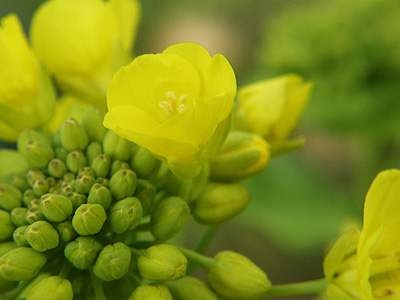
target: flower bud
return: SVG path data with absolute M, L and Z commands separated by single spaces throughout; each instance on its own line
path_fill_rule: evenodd
M 63 222 L 54 224 L 54 226 L 57 231 L 59 235 L 60 240 L 64 243 L 67 243 L 71 241 L 76 235 L 76 233 L 74 229 L 73 228 L 71 221 L 65 221 Z
M 210 161 L 211 173 L 211 179 L 219 181 L 234 181 L 249 177 L 264 170 L 268 163 L 270 156 L 270 146 L 266 141 L 255 134 L 239 131 L 233 131 L 228 136 L 225 142 L 215 157 Z
M 30 186 L 32 187 L 34 182 L 37 180 L 43 180 L 43 182 L 46 178 L 46 176 L 42 172 L 37 169 L 30 169 L 26 174 L 27 181 L 29 185 Z
M 83 204 L 87 203 L 87 197 L 85 195 L 75 192 L 74 192 L 67 197 L 71 200 L 71 201 L 73 205 L 73 209 L 74 211 L 80 206 Z
M 17 174 L 12 177 L 11 184 L 22 192 L 23 192 L 29 188 L 28 181 L 27 183 L 26 177 Z
M 64 148 L 60 147 L 56 147 L 58 148 L 55 148 L 55 157 L 60 160 L 65 161 L 67 156 L 69 152 Z
M 14 227 L 11 221 L 10 213 L 4 210 L 0 210 L 0 240 L 4 240 L 10 237 L 11 236 L 13 231 L 14 231 Z
M 72 224 L 76 232 L 80 235 L 86 236 L 87 235 L 92 235 L 98 233 L 101 229 L 103 225 L 106 220 L 106 214 L 104 208 L 99 204 L 83 204 L 78 207 L 76 211 L 72 220 Z
M 66 172 L 67 170 L 67 168 L 64 162 L 61 160 L 57 158 L 55 158 L 50 161 L 47 169 L 50 175 L 55 178 L 62 178 Z
M 159 202 L 157 206 L 154 209 L 151 216 L 151 231 L 152 235 L 158 239 L 163 240 L 168 240 L 176 236 L 184 226 L 190 214 L 190 210 L 188 205 L 181 197 L 171 196 Z
M 172 300 L 172 297 L 168 289 L 165 285 L 159 284 L 157 285 L 144 285 L 137 287 L 128 300 L 141 300 L 148 299 L 167 300 Z
M 40 201 L 39 199 L 35 199 L 35 200 L 30 201 L 28 205 L 28 210 L 26 214 L 26 218 L 29 224 L 32 224 L 37 221 L 46 219 L 40 207 Z
M 99 154 L 93 161 L 91 164 L 91 167 L 94 171 L 96 176 L 99 177 L 107 177 L 107 176 L 109 172 L 111 163 L 110 160 L 109 156 L 105 154 Z
M 187 259 L 177 247 L 169 244 L 160 244 L 149 247 L 138 259 L 138 270 L 140 275 L 144 278 L 149 280 L 164 281 L 172 281 L 184 277 L 186 273 L 187 263 Z
M 79 169 L 78 174 L 79 175 L 86 175 L 94 177 L 96 177 L 95 173 L 93 169 L 89 167 L 83 167 Z
M 105 134 L 106 134 L 107 130 L 103 125 L 104 115 L 101 111 L 93 107 L 88 107 L 83 113 L 81 123 L 82 128 L 84 129 L 89 139 L 92 141 L 102 142 Z
M 40 300 L 47 299 L 68 300 L 72 300 L 74 295 L 72 286 L 69 280 L 62 278 L 58 276 L 51 276 L 41 280 L 30 288 L 26 300 Z
M 131 170 L 130 169 L 128 170 L 121 170 L 117 172 L 111 177 L 109 185 L 112 194 L 116 200 L 120 200 L 127 197 L 132 196 L 135 191 L 137 183 L 137 177 L 135 173 Z
M 65 149 L 69 151 L 80 150 L 84 150 L 88 144 L 88 138 L 85 132 L 76 120 L 72 118 L 70 118 L 63 123 L 60 128 L 60 136 L 62 145 Z
M 131 252 L 129 248 L 124 243 L 118 242 L 112 245 L 108 245 L 103 248 L 98 257 L 93 268 L 94 274 L 102 280 L 105 281 L 111 281 L 119 279 L 123 277 L 128 271 L 130 265 L 131 259 Z
M 47 179 L 46 177 L 46 183 L 48 184 L 49 188 L 49 190 L 55 186 L 58 185 L 56 184 L 60 182 L 58 181 L 56 181 L 56 179 L 52 177 L 48 177 Z
M 271 285 L 264 271 L 263 271 L 245 256 L 231 251 L 221 251 L 214 258 L 214 264 L 207 272 L 207 281 L 212 288 L 220 295 L 228 298 L 241 299 L 260 299 L 264 297 L 270 289 Z
M 78 237 L 73 241 L 68 243 L 64 250 L 64 254 L 68 261 L 69 261 L 77 268 L 83 270 L 87 269 L 91 267 L 95 261 L 98 254 L 102 250 L 102 245 L 93 238 L 91 237 Z
M 26 159 L 30 164 L 31 165 L 36 168 L 45 168 L 50 160 L 54 157 L 54 153 L 53 150 L 50 145 L 46 143 L 42 143 L 36 140 L 35 140 L 28 142 L 27 146 L 24 151 L 25 155 L 24 156 Z
M 32 200 L 37 199 L 35 194 L 34 193 L 32 189 L 27 189 L 24 193 L 22 199 L 23 204 L 26 206 L 28 206 L 28 205 Z
M 2 242 L 4 243 L 0 243 L 0 257 L 4 254 L 13 249 L 17 248 L 18 246 L 13 242 Z
M 70 199 L 66 197 L 61 195 L 51 194 L 46 194 L 41 197 L 40 207 L 43 213 L 48 220 L 54 222 L 61 222 L 67 219 L 72 214 L 73 210 L 73 205 Z
M 98 155 L 103 153 L 103 151 L 101 143 L 96 141 L 92 141 L 88 146 L 85 151 L 89 166 L 90 165 L 91 165 L 94 160 L 97 156 Z
M 26 229 L 29 227 L 26 225 L 22 226 L 20 226 L 15 229 L 12 235 L 13 237 L 14 243 L 19 246 L 29 246 L 29 244 L 27 240 L 26 239 L 25 235 Z
M 127 140 L 119 136 L 112 131 L 108 130 L 104 137 L 103 142 L 103 147 L 104 153 L 108 155 L 112 160 L 128 161 L 131 155 L 132 149 L 133 144 Z
M 69 182 L 70 183 L 74 181 L 75 179 L 75 174 L 71 172 L 66 172 L 63 177 L 63 179 L 65 182 Z
M 206 224 L 219 224 L 231 219 L 245 209 L 250 200 L 250 195 L 246 187 L 239 183 L 209 183 L 204 189 L 202 194 L 200 196 L 194 203 L 192 207 L 192 214 L 199 223 Z
M 105 210 L 107 210 L 111 204 L 112 200 L 112 196 L 110 190 L 106 187 L 99 183 L 95 183 L 91 188 L 87 199 L 87 203 L 90 203 L 95 204 L 95 203 L 99 204 L 103 206 Z
M 156 189 L 154 185 L 150 182 L 147 180 L 142 179 L 138 179 L 137 182 L 137 186 L 135 192 L 135 197 L 139 198 L 140 201 L 143 209 L 143 215 L 146 215 L 150 210 L 154 202 L 155 195 L 156 193 Z
M 176 300 L 184 300 L 188 299 L 195 300 L 218 300 L 217 296 L 204 282 L 194 277 L 186 276 L 178 280 L 168 283 L 168 287 L 172 294 Z
M 28 242 L 31 246 L 31 247 L 40 252 L 43 252 L 48 250 L 53 249 L 58 246 L 59 242 L 59 237 L 58 233 L 54 227 L 49 223 L 45 221 L 37 221 L 26 228 L 25 237 Z
M 8 211 L 11 211 L 12 209 L 21 205 L 21 201 L 22 195 L 20 191 L 16 188 L 9 184 L 4 183 L 0 183 L 0 207 Z
M 161 161 L 153 156 L 147 149 L 140 147 L 138 147 L 138 148 L 133 155 L 130 163 L 133 170 L 137 173 L 139 177 L 144 178 L 149 178 L 150 175 L 158 170 L 159 166 L 160 168 Z
M 46 262 L 46 258 L 43 254 L 38 252 L 31 248 L 27 247 L 18 247 L 7 252 L 0 257 L 0 277 L 7 280 L 14 281 L 22 281 L 30 279 L 36 276 L 45 263 Z
M 26 214 L 28 210 L 28 208 L 24 207 L 15 207 L 10 213 L 11 218 L 11 222 L 16 226 L 28 225 L 29 224 L 26 219 Z
M 118 160 L 114 160 L 112 164 L 111 163 L 110 177 L 112 177 L 117 171 L 121 170 L 125 170 L 130 169 L 130 166 L 126 162 L 122 162 Z
M 80 169 L 85 166 L 86 166 L 87 162 L 86 158 L 81 150 L 76 150 L 69 153 L 68 154 L 66 158 L 66 164 L 69 170 L 74 173 L 78 173 L 79 169 Z
M 43 195 L 48 192 L 49 188 L 49 186 L 46 180 L 38 179 L 32 183 L 32 189 L 35 195 L 39 197 Z
M 78 193 L 83 194 L 88 194 L 95 181 L 94 177 L 87 175 L 78 175 L 75 182 L 75 189 Z
M 114 233 L 120 234 L 128 230 L 132 230 L 139 225 L 142 219 L 143 214 L 143 210 L 139 199 L 135 197 L 129 197 L 115 203 L 112 207 L 109 213 L 108 218 L 111 229 Z

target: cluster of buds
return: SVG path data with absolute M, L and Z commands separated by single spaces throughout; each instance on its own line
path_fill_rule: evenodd
M 246 261 L 245 266 L 234 267 L 245 258 L 232 259 L 220 264 L 220 255 L 213 259 L 202 256 L 200 265 L 209 273 L 208 279 L 210 287 L 199 280 L 186 275 L 187 260 L 201 256 L 165 243 L 178 234 L 184 226 L 191 212 L 201 223 L 212 224 L 221 223 L 239 213 L 249 200 L 247 189 L 237 183 L 209 183 L 209 168 L 205 166 L 199 176 L 189 181 L 183 181 L 174 176 L 169 169 L 145 149 L 122 138 L 102 126 L 103 114 L 94 108 L 89 108 L 84 112 L 80 123 L 73 119 L 65 121 L 51 139 L 41 133 L 31 130 L 23 131 L 17 140 L 18 151 L 30 165 L 30 169 L 24 174 L 15 175 L 9 183 L 0 183 L 0 292 L 5 299 L 25 299 L 29 300 L 50 299 L 142 299 L 172 299 L 171 293 L 178 299 L 190 299 L 191 290 L 200 296 L 213 295 L 206 299 L 217 299 L 216 293 L 234 298 L 259 299 L 271 287 L 265 273 Z M 238 284 L 243 278 L 234 279 L 239 267 L 244 277 L 249 266 L 254 269 L 247 280 L 251 284 L 238 293 Z M 256 287 L 253 292 L 250 286 L 254 283 Z

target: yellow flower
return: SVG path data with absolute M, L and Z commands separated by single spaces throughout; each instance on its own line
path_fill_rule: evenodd
M 221 55 L 210 56 L 206 49 L 194 43 L 183 43 L 170 46 L 160 54 L 152 54 L 139 56 L 127 66 L 120 69 L 115 75 L 109 87 L 107 94 L 109 112 L 106 114 L 104 125 L 121 136 L 144 147 L 163 160 L 167 162 L 172 172 L 180 178 L 194 178 L 201 170 L 200 164 L 216 153 L 224 141 L 229 130 L 231 110 L 236 92 L 236 81 L 234 73 L 228 61 Z
M 15 142 L 20 132 L 26 128 L 35 128 L 40 126 L 51 117 L 52 112 L 54 105 L 54 93 L 52 85 L 49 78 L 41 68 L 37 60 L 29 46 L 19 20 L 17 16 L 12 14 L 1 19 L 0 34 L 0 139 L 6 141 Z
M 348 299 L 371 300 L 383 299 L 390 300 L 400 299 L 400 220 L 399 216 L 400 206 L 400 170 L 391 169 L 380 173 L 373 182 L 366 197 L 364 212 L 364 224 L 360 233 L 356 230 L 350 231 L 340 238 L 326 257 L 324 264 L 324 271 L 329 284 L 327 293 L 328 299 Z
M 297 143 L 286 141 L 295 128 L 300 117 L 308 102 L 312 87 L 312 82 L 303 82 L 302 77 L 292 74 L 282 76 L 254 83 L 246 86 L 239 89 L 238 94 L 239 104 L 236 111 L 239 127 L 253 133 L 261 134 L 270 143 L 273 148 L 280 148 L 280 151 L 302 145 L 302 140 L 297 141 Z
M 105 92 L 114 72 L 122 66 L 128 63 L 131 58 L 131 51 L 141 8 L 136 0 L 111 0 L 107 1 L 99 0 L 53 0 L 45 3 L 37 10 L 32 21 L 30 34 L 33 46 L 38 56 L 50 73 L 55 75 L 57 81 L 63 90 L 76 94 L 102 109 L 106 108 Z

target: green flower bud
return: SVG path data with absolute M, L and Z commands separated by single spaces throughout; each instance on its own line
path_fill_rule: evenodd
M 144 278 L 149 280 L 164 281 L 172 281 L 183 277 L 186 275 L 187 259 L 177 247 L 169 244 L 160 244 L 149 247 L 141 256 L 138 257 L 138 270 L 140 275 Z
M 119 279 L 123 277 L 128 271 L 130 265 L 131 259 L 131 252 L 128 246 L 120 242 L 118 242 L 112 245 L 108 245 L 103 248 L 98 257 L 93 268 L 93 271 L 95 275 L 104 281 L 111 281 Z
M 28 280 L 36 276 L 45 263 L 46 262 L 46 258 L 43 254 L 38 252 L 31 248 L 27 247 L 18 247 L 7 252 L 0 257 L 0 277 L 7 280 L 14 281 L 21 281 Z
M 63 179 L 65 182 L 69 182 L 70 183 L 75 181 L 75 177 L 76 177 L 74 173 L 70 172 L 66 172 L 63 177 Z
M 51 138 L 51 145 L 54 147 L 52 148 L 62 147 L 61 139 L 61 135 L 60 130 L 56 130 L 58 131 L 54 132 Z
M 43 180 L 43 182 L 46 178 L 46 177 L 42 172 L 37 169 L 30 169 L 26 174 L 26 178 L 29 185 L 30 186 L 32 187 L 34 182 L 37 180 Z
M 37 199 L 37 197 L 34 193 L 32 189 L 29 189 L 25 191 L 22 198 L 22 201 L 25 206 L 28 206 L 29 202 L 30 202 L 35 199 Z
M 68 196 L 68 197 L 71 201 L 73 205 L 73 210 L 75 211 L 78 207 L 87 202 L 87 197 L 85 195 L 77 193 L 78 192 L 73 192 L 73 193 Z
M 14 289 L 18 286 L 19 282 L 17 281 L 11 281 L 4 279 L 0 277 L 0 295 L 10 291 Z
M 17 248 L 18 246 L 13 242 L 2 242 L 4 243 L 0 243 L 0 257 L 4 254 L 13 249 Z
M 46 219 L 40 207 L 40 201 L 39 199 L 35 199 L 35 200 L 30 201 L 28 205 L 28 210 L 26 214 L 26 218 L 29 224 L 32 224 L 37 221 Z
M 88 194 L 95 181 L 94 177 L 87 175 L 78 175 L 75 182 L 75 190 L 79 193 L 84 194 Z
M 102 145 L 98 142 L 94 141 L 95 142 L 91 142 L 86 149 L 86 155 L 88 162 L 89 165 L 91 165 L 93 161 L 97 156 L 98 155 L 103 153 Z
M 54 226 L 58 233 L 61 241 L 65 243 L 67 243 L 71 241 L 76 235 L 76 233 L 70 221 L 65 221 L 60 223 L 54 224 Z
M 88 107 L 83 113 L 81 123 L 82 128 L 84 129 L 86 133 L 90 140 L 100 142 L 102 142 L 105 134 L 106 134 L 107 130 L 103 125 L 104 114 L 99 110 L 93 107 Z
M 13 237 L 14 243 L 19 246 L 29 246 L 29 244 L 25 237 L 26 228 L 27 230 L 28 226 L 26 225 L 22 226 L 20 226 L 15 229 L 12 235 Z
M 63 161 L 65 161 L 68 154 L 68 151 L 64 148 L 60 147 L 56 147 L 58 148 L 55 148 L 55 158 L 59 159 Z
M 72 263 L 75 267 L 82 270 L 87 269 L 91 267 L 95 261 L 98 254 L 102 250 L 102 245 L 93 238 L 91 237 L 78 237 L 73 241 L 67 244 L 64 250 L 64 254 L 68 261 Z
M 104 153 L 108 155 L 111 159 L 115 160 L 126 161 L 130 158 L 132 152 L 132 148 L 133 144 L 127 140 L 119 136 L 112 131 L 108 130 L 104 137 L 103 142 L 103 147 Z
M 48 250 L 53 249 L 58 246 L 59 242 L 59 236 L 57 230 L 49 223 L 45 221 L 38 221 L 30 225 L 29 225 L 25 232 L 25 237 L 28 242 L 31 246 L 31 247 L 40 252 L 43 252 Z
M 16 226 L 28 225 L 29 224 L 26 219 L 26 214 L 28 210 L 28 208 L 24 207 L 15 207 L 10 213 L 11 218 L 11 222 Z
M 51 274 L 47 272 L 41 272 L 31 280 L 29 282 L 22 290 L 18 295 L 18 300 L 21 299 L 26 299 L 27 295 L 30 290 L 34 285 L 42 280 L 42 279 L 47 278 L 51 276 Z
M 190 214 L 190 210 L 188 204 L 180 197 L 173 196 L 167 198 L 160 201 L 154 209 L 151 216 L 151 231 L 152 235 L 158 239 L 163 240 L 168 240 L 172 238 L 177 235 L 184 226 Z
M 246 257 L 240 254 L 230 251 L 222 251 L 214 257 L 215 264 L 207 271 L 207 281 L 209 284 L 218 294 L 228 298 L 239 299 L 260 299 L 264 297 L 271 288 L 271 284 L 268 279 L 266 273 Z
M 76 150 L 69 153 L 68 154 L 66 158 L 66 163 L 67 167 L 70 171 L 74 173 L 78 173 L 79 169 L 85 166 L 86 166 L 87 162 L 86 158 L 81 150 Z
M 14 231 L 14 227 L 11 221 L 10 213 L 6 212 L 8 211 L 0 210 L 0 240 L 4 240 L 10 237 L 11 236 L 13 231 Z
M 26 177 L 25 177 L 21 175 L 15 175 L 12 177 L 11 184 L 22 192 L 23 192 L 29 188 L 28 181 L 27 183 Z
M 21 201 L 22 195 L 20 191 L 16 188 L 9 184 L 4 183 L 0 183 L 0 207 L 8 211 L 11 211 L 12 209 L 21 205 Z
M 120 200 L 122 199 L 133 195 L 135 191 L 137 183 L 137 177 L 135 173 L 131 170 L 130 169 L 128 170 L 121 170 L 117 172 L 111 177 L 109 185 L 112 194 L 116 200 Z
M 109 223 L 112 231 L 118 234 L 122 233 L 128 230 L 132 230 L 139 225 L 142 219 L 143 214 L 143 210 L 139 199 L 135 197 L 129 197 L 115 203 L 112 207 L 108 216 Z
M 112 164 L 111 163 L 110 177 L 112 177 L 117 171 L 121 170 L 125 170 L 130 169 L 130 167 L 128 163 L 119 161 L 120 160 L 114 160 Z
M 23 131 L 22 131 L 18 138 L 17 142 L 17 146 L 18 152 L 22 154 L 24 156 L 26 156 L 26 149 L 29 143 L 33 141 L 36 141 L 40 143 L 50 145 L 50 140 L 43 134 L 31 129 L 27 129 Z
M 45 168 L 50 160 L 54 157 L 54 153 L 53 150 L 50 145 L 46 143 L 42 143 L 36 140 L 35 140 L 28 142 L 27 147 L 26 147 L 24 152 L 24 156 L 29 163 L 34 167 L 39 168 Z
M 159 169 L 161 162 L 161 161 L 153 156 L 147 149 L 140 147 L 138 147 L 138 148 L 133 155 L 130 163 L 132 168 L 136 172 L 139 177 L 144 178 L 148 178 Z
M 96 176 L 99 177 L 105 177 L 108 175 L 110 168 L 111 163 L 110 160 L 109 156 L 105 154 L 99 154 L 93 161 L 91 164 L 91 167 L 94 171 Z
M 87 175 L 89 176 L 96 177 L 94 170 L 90 167 L 86 166 L 87 167 L 84 167 L 80 169 L 79 168 L 78 175 Z
M 106 214 L 104 208 L 99 204 L 83 204 L 78 207 L 76 211 L 72 220 L 72 224 L 76 232 L 80 235 L 86 236 L 87 235 L 92 235 L 98 233 L 101 229 L 103 225 L 106 220 Z
M 186 276 L 178 280 L 168 283 L 168 287 L 172 294 L 176 300 L 185 300 L 189 299 L 194 300 L 218 300 L 217 296 L 204 282 L 194 277 Z
M 57 180 L 56 182 L 56 179 L 52 177 L 48 177 L 47 179 L 46 177 L 46 183 L 47 183 L 49 187 L 49 191 L 50 189 L 50 188 L 54 187 L 58 182 Z
M 109 186 L 109 179 L 101 177 L 97 178 L 96 177 L 95 183 L 98 183 L 108 188 Z
M 111 204 L 112 200 L 112 196 L 110 190 L 106 187 L 101 184 L 97 183 L 95 183 L 91 188 L 87 199 L 87 203 L 91 203 L 95 204 L 95 203 L 99 204 L 103 206 L 105 210 L 107 210 Z
M 72 300 L 74 295 L 72 286 L 69 280 L 56 276 L 51 276 L 41 280 L 30 288 L 26 300 L 41 300 L 45 299 L 64 300 Z
M 34 181 L 32 185 L 32 189 L 35 195 L 39 197 L 43 195 L 48 192 L 49 188 L 49 186 L 46 180 L 38 179 Z
M 55 178 L 62 178 L 66 172 L 67 170 L 67 168 L 65 164 L 62 160 L 55 158 L 50 161 L 47 169 L 50 175 Z
M 135 289 L 131 296 L 128 300 L 143 300 L 148 299 L 148 300 L 152 299 L 163 300 L 172 300 L 172 297 L 168 289 L 165 285 L 159 284 L 157 285 L 142 285 Z
M 250 195 L 246 187 L 239 183 L 226 184 L 220 183 L 209 183 L 205 188 L 199 198 L 194 203 L 192 207 L 192 214 L 199 223 L 206 224 L 219 224 L 231 219 L 236 216 L 245 209 L 250 200 Z
M 70 118 L 63 123 L 60 128 L 60 134 L 62 146 L 69 151 L 80 150 L 84 150 L 88 144 L 88 138 L 85 132 L 76 120 L 72 118 Z
M 249 177 L 260 172 L 265 169 L 269 161 L 270 155 L 270 146 L 264 139 L 255 134 L 238 131 L 233 131 L 228 136 L 225 142 L 217 154 L 210 162 L 211 172 L 211 179 L 219 181 L 235 181 Z
M 147 180 L 142 179 L 138 179 L 137 181 L 137 185 L 134 196 L 135 195 L 140 200 L 143 210 L 143 215 L 146 215 L 150 210 L 154 202 L 156 192 L 156 188 L 155 187 L 152 183 Z
M 73 210 L 73 205 L 70 199 L 64 196 L 49 193 L 42 196 L 40 202 L 40 207 L 43 213 L 48 220 L 54 222 L 61 222 L 67 219 L 72 214 Z
M 70 181 L 72 182 L 64 182 L 59 189 L 59 194 L 63 195 L 67 197 L 71 196 L 71 194 L 75 192 L 75 181 Z

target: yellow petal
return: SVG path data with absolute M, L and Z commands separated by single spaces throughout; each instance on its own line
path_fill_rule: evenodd
M 138 107 L 152 116 L 157 122 L 161 123 L 166 121 L 168 117 L 160 106 L 160 102 L 168 100 L 167 93 L 172 91 L 178 99 L 182 96 L 186 96 L 189 103 L 199 95 L 200 87 L 200 80 L 196 68 L 187 60 L 176 55 L 168 54 L 150 54 L 137 57 L 131 64 L 120 69 L 115 75 L 109 86 L 107 93 L 108 104 L 108 109 L 111 110 L 118 106 L 132 105 Z
M 202 87 L 202 91 L 201 96 L 213 96 L 224 92 L 233 98 L 236 94 L 236 80 L 234 72 L 230 64 L 223 55 L 217 54 L 213 57 L 211 57 L 207 50 L 203 47 L 195 43 L 179 43 L 166 48 L 162 53 L 167 53 L 176 54 L 187 59 L 189 61 L 194 65 L 195 65 L 199 72 L 201 77 Z

